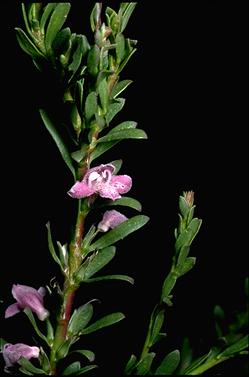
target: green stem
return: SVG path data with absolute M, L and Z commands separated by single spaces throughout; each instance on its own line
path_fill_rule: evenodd
M 69 274 L 65 277 L 63 293 L 62 292 L 63 301 L 61 307 L 60 313 L 58 317 L 54 340 L 52 345 L 51 352 L 50 362 L 51 366 L 51 374 L 56 375 L 57 371 L 56 371 L 58 359 L 57 355 L 57 351 L 60 347 L 67 339 L 67 331 L 68 325 L 71 315 L 72 308 L 75 295 L 78 288 L 78 284 L 74 280 L 74 274 L 77 269 L 80 265 L 82 261 L 81 248 L 82 240 L 84 232 L 84 225 L 85 219 L 89 210 L 88 206 L 86 201 L 79 200 L 78 212 L 77 216 L 75 229 L 69 249 Z

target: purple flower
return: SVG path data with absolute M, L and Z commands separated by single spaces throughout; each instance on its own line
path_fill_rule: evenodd
M 115 210 L 111 210 L 105 212 L 101 221 L 98 225 L 98 229 L 103 232 L 105 232 L 109 230 L 109 228 L 113 229 L 114 228 L 123 222 L 127 220 L 127 217 Z
M 132 183 L 132 179 L 127 175 L 113 175 L 115 168 L 112 164 L 102 164 L 94 168 L 88 170 L 85 175 L 82 181 L 77 181 L 68 192 L 71 197 L 79 199 L 90 196 L 94 194 L 99 194 L 101 197 L 110 199 L 115 200 L 121 197 L 121 195 L 127 192 L 131 189 Z
M 9 343 L 5 344 L 2 351 L 6 366 L 6 368 L 8 368 L 12 366 L 16 363 L 17 363 L 20 358 L 23 357 L 29 360 L 31 357 L 38 358 L 39 356 L 39 348 L 35 346 L 29 346 L 21 343 L 13 344 Z
M 37 314 L 38 318 L 43 321 L 48 317 L 49 313 L 44 307 L 43 302 L 43 298 L 45 294 L 45 288 L 42 287 L 37 290 L 31 287 L 24 285 L 17 284 L 13 284 L 12 289 L 12 294 L 14 298 L 15 298 L 17 302 L 9 306 L 6 310 L 5 314 L 5 318 L 11 317 L 17 313 L 22 309 L 28 308 Z

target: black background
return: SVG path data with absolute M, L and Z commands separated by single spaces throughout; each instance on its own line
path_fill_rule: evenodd
M 203 219 L 202 228 L 191 249 L 191 255 L 197 257 L 197 265 L 191 273 L 180 279 L 175 289 L 173 308 L 168 309 L 165 329 L 169 338 L 161 345 L 160 354 L 180 347 L 183 336 L 189 336 L 197 352 L 205 352 L 215 339 L 214 323 L 212 314 L 213 306 L 217 303 L 223 306 L 229 318 L 244 305 L 243 284 L 248 271 L 248 93 L 248 79 L 247 2 L 196 1 L 162 2 L 138 2 L 125 35 L 138 41 L 138 50 L 122 73 L 121 79 L 133 79 L 133 84 L 125 91 L 126 105 L 113 124 L 126 120 L 135 120 L 148 134 L 148 141 L 124 141 L 97 162 L 104 163 L 120 158 L 124 159 L 121 173 L 133 176 L 133 187 L 129 194 L 143 203 L 143 213 L 152 218 L 147 225 L 118 244 L 117 256 L 103 272 L 128 274 L 135 278 L 135 287 L 121 282 L 95 284 L 80 288 L 75 305 L 80 305 L 93 298 L 100 298 L 101 304 L 95 304 L 95 319 L 116 310 L 124 312 L 127 318 L 114 327 L 105 329 L 82 340 L 82 348 L 94 349 L 100 369 L 91 375 L 120 375 L 125 362 L 131 353 L 138 354 L 141 350 L 149 315 L 160 294 L 161 285 L 170 265 L 174 241 L 173 230 L 177 223 L 178 197 L 184 190 L 195 190 L 196 216 Z M 50 279 L 60 274 L 52 262 L 47 248 L 45 223 L 50 220 L 54 238 L 64 243 L 68 241 L 76 203 L 66 193 L 73 183 L 72 178 L 39 117 L 37 108 L 53 100 L 49 83 L 39 75 L 28 56 L 21 51 L 15 39 L 14 27 L 22 25 L 20 6 L 16 3 L 0 2 L 1 18 L 1 202 L 1 301 L 1 336 L 11 342 L 25 342 L 32 344 L 30 327 L 23 313 L 4 321 L 4 311 L 12 301 L 11 284 L 18 283 L 38 287 L 49 283 Z M 74 32 L 85 34 L 92 43 L 88 18 L 93 2 L 74 2 L 67 23 Z M 237 375 L 243 372 L 235 362 L 216 368 L 213 374 L 228 375 L 235 368 Z M 116 2 L 105 2 L 111 7 L 118 9 Z M 133 216 L 135 212 L 123 210 L 126 215 Z M 96 213 L 96 220 L 102 216 Z

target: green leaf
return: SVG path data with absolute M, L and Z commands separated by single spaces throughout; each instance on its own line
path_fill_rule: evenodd
M 169 295 L 175 285 L 177 280 L 177 276 L 175 274 L 171 273 L 166 277 L 166 278 L 163 285 L 162 292 L 162 299 L 165 303 L 169 305 L 169 306 L 172 305 L 169 299 Z
M 128 62 L 132 56 L 136 51 L 136 48 L 134 48 L 126 57 L 120 65 L 117 71 L 117 75 L 119 75 L 124 68 L 125 66 Z
M 52 256 L 55 261 L 61 268 L 63 271 L 63 268 L 61 264 L 60 260 L 57 255 L 53 245 L 52 237 L 51 233 L 50 224 L 49 221 L 46 225 L 48 232 L 48 244 L 49 250 Z
M 109 101 L 108 85 L 107 82 L 106 78 L 105 78 L 101 80 L 98 87 L 98 91 L 100 98 L 101 105 L 104 112 L 105 113 L 106 113 Z
M 118 98 L 115 100 L 116 102 L 111 103 L 108 108 L 108 111 L 106 115 L 106 120 L 107 124 L 109 124 L 115 116 L 117 113 L 121 111 L 125 103 L 125 99 L 121 98 Z
M 135 374 L 141 375 L 145 375 L 149 374 L 152 363 L 154 358 L 156 354 L 154 352 L 150 352 L 152 353 L 149 353 L 141 360 L 137 366 L 137 373 Z
M 180 234 L 176 241 L 175 246 L 177 253 L 181 248 L 183 246 L 190 246 L 193 240 L 197 234 L 200 228 L 202 221 L 199 219 L 194 217 L 186 229 Z
M 101 22 L 100 18 L 101 12 L 101 7 L 100 3 L 95 3 L 95 4 L 90 15 L 90 22 L 91 28 L 93 33 L 97 27 L 97 30 L 100 26 L 100 22 Z
M 143 130 L 139 129 L 125 129 L 127 130 L 122 130 L 114 132 L 112 131 L 110 132 L 106 135 L 102 137 L 97 140 L 97 143 L 107 142 L 111 141 L 127 139 L 147 139 L 147 135 L 146 134 Z
M 126 206 L 134 209 L 140 212 L 141 212 L 142 208 L 141 203 L 137 200 L 130 197 L 123 197 L 114 201 L 110 200 L 109 200 L 104 203 L 103 206 Z
M 50 344 L 48 340 L 44 334 L 42 334 L 37 325 L 35 319 L 31 310 L 27 308 L 25 308 L 24 311 L 25 315 L 26 314 L 30 321 L 34 329 L 38 336 L 42 339 L 50 346 Z
M 16 36 L 19 44 L 23 51 L 29 55 L 32 56 L 33 59 L 38 58 L 45 58 L 45 57 L 42 53 L 25 33 L 21 28 L 16 27 L 15 29 L 16 31 Z
M 18 360 L 18 364 L 22 366 L 22 368 L 29 372 L 31 372 L 33 374 L 45 374 L 47 373 L 43 370 L 39 368 L 37 368 L 27 359 L 23 357 L 22 357 Z
M 154 321 L 154 322 L 150 339 L 149 347 L 150 345 L 150 347 L 155 344 L 158 339 L 158 336 L 162 327 L 164 320 L 165 310 L 163 309 L 158 312 Z
M 77 372 L 74 374 L 77 376 L 82 375 L 82 374 L 87 372 L 98 367 L 98 365 L 88 365 L 82 368 Z
M 120 321 L 125 318 L 124 314 L 120 312 L 116 312 L 108 315 L 100 319 L 82 331 L 82 334 L 89 334 L 103 328 L 114 324 Z
M 179 269 L 180 276 L 184 275 L 185 274 L 191 270 L 194 266 L 196 262 L 196 258 L 194 257 L 190 257 L 186 258 L 186 259 L 184 263 Z
M 120 275 L 112 275 L 102 276 L 95 278 L 88 279 L 85 281 L 86 283 L 95 282 L 106 280 L 121 280 L 131 283 L 129 284 L 134 284 L 134 279 L 126 275 L 122 275 L 118 274 Z
M 115 255 L 115 250 L 117 249 L 113 246 L 109 247 L 107 247 L 98 252 L 92 256 L 91 255 L 90 260 L 86 260 L 86 266 L 85 263 L 80 267 L 77 273 L 77 278 L 79 281 L 83 281 L 88 279 L 101 269 L 111 261 Z
M 190 246 L 182 246 L 180 250 L 179 255 L 177 261 L 177 268 L 178 270 L 183 266 L 186 259 L 188 255 L 190 250 Z
M 45 38 L 45 43 L 46 49 L 49 54 L 51 53 L 51 47 L 54 40 L 57 34 L 60 30 L 65 22 L 71 6 L 70 3 L 57 3 L 57 4 L 52 14 L 46 31 Z
M 44 33 L 46 24 L 49 18 L 49 17 L 55 8 L 57 4 L 58 3 L 48 3 L 45 7 L 43 11 L 43 12 L 40 23 L 40 28 L 43 33 Z
M 81 367 L 81 365 L 79 361 L 77 361 L 72 363 L 71 363 L 62 373 L 63 376 L 68 375 L 75 375 L 75 373 L 79 371 Z
M 131 80 L 123 80 L 121 81 L 116 83 L 113 87 L 111 94 L 111 98 L 115 98 L 123 92 L 133 81 Z
M 142 215 L 137 215 L 125 221 L 119 225 L 115 228 L 111 230 L 103 236 L 101 237 L 90 246 L 89 251 L 92 251 L 98 249 L 102 249 L 113 244 L 118 241 L 124 238 L 131 233 L 139 229 L 143 226 L 149 221 L 149 217 Z
M 98 74 L 98 69 L 100 58 L 100 50 L 98 46 L 96 45 L 94 45 L 90 50 L 88 54 L 87 61 L 87 67 L 90 74 L 90 75 L 95 76 Z
M 56 36 L 56 37 L 53 42 L 52 47 L 56 56 L 57 54 L 58 56 L 62 54 L 65 55 L 69 48 L 71 44 L 71 40 L 70 42 L 71 36 L 71 31 L 69 27 L 62 29 Z
M 47 331 L 47 335 L 46 337 L 50 345 L 52 345 L 54 338 L 54 330 L 50 321 L 48 317 L 46 320 Z
M 63 140 L 49 117 L 46 111 L 42 109 L 40 109 L 40 114 L 44 123 L 46 127 L 56 144 L 59 150 L 64 161 L 70 170 L 73 175 L 74 179 L 76 179 L 75 170 L 73 166 L 71 158 L 66 146 Z
M 57 244 L 59 251 L 61 264 L 64 271 L 68 266 L 68 255 L 67 246 L 66 244 L 62 245 L 61 244 L 58 240 L 57 243 Z
M 133 121 L 125 121 L 123 122 L 111 129 L 109 133 L 119 132 L 120 131 L 131 129 L 135 129 L 137 125 L 137 122 Z
M 77 46 L 74 52 L 72 57 L 72 61 L 68 67 L 68 70 L 72 72 L 71 77 L 69 81 L 71 81 L 71 80 L 80 66 L 82 59 L 82 58 L 86 53 L 88 48 L 87 47 L 88 42 L 85 36 L 81 35 L 76 35 L 75 39 L 75 43 Z
M 235 343 L 230 346 L 224 350 L 220 355 L 219 353 L 219 358 L 222 357 L 229 357 L 246 349 L 249 345 L 249 335 L 246 335 Z
M 9 343 L 2 338 L 0 338 L 0 352 L 2 352 L 3 348 L 6 343 Z
M 176 369 L 180 361 L 180 354 L 179 350 L 175 350 L 175 351 L 170 352 L 163 360 L 159 367 L 157 369 L 155 373 L 155 375 L 172 375 Z
M 72 353 L 77 353 L 82 355 L 87 358 L 90 362 L 93 362 L 95 358 L 95 354 L 92 351 L 88 350 L 73 350 Z
M 86 99 L 85 106 L 85 115 L 87 120 L 89 121 L 95 113 L 97 110 L 98 105 L 97 104 L 97 96 L 95 92 L 90 92 L 87 97 Z
M 131 16 L 134 10 L 137 3 L 135 2 L 123 2 L 122 4 L 121 2 L 119 14 L 121 13 L 122 14 L 121 19 L 121 24 L 120 31 L 122 32 L 124 31 Z
M 91 162 L 103 154 L 117 144 L 120 141 L 111 141 L 113 142 L 101 143 L 95 147 L 94 151 L 92 153 L 90 158 L 90 162 Z
M 118 33 L 115 40 L 116 46 L 117 64 L 120 64 L 123 59 L 125 56 L 125 39 L 122 33 Z
M 67 356 L 71 346 L 75 341 L 76 340 L 72 338 L 68 338 L 63 342 L 57 350 L 56 352 L 56 356 L 57 360 L 59 360 L 65 358 Z
M 114 160 L 109 163 L 114 166 L 115 169 L 114 170 L 113 174 L 116 175 L 119 171 L 121 168 L 123 162 L 122 159 L 117 159 L 119 160 Z
M 71 157 L 77 162 L 79 163 L 86 155 L 89 147 L 87 144 L 83 144 L 81 147 L 81 149 L 73 152 L 71 153 Z
M 94 225 L 90 225 L 92 226 L 90 227 L 82 242 L 82 250 L 87 249 L 92 241 L 96 235 L 96 227 Z
M 132 354 L 126 365 L 124 372 L 125 375 L 129 375 L 133 373 L 132 372 L 135 366 L 137 361 L 137 357 L 136 356 Z
M 47 355 L 41 346 L 40 348 L 39 361 L 42 368 L 48 375 L 49 373 L 51 368 L 49 359 Z
M 68 330 L 69 334 L 76 335 L 80 333 L 87 325 L 91 319 L 93 314 L 93 307 L 91 303 L 87 303 L 77 308 L 79 309 L 75 309 L 69 323 Z

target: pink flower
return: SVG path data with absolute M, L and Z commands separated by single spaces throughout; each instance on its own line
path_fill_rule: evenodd
M 29 360 L 31 357 L 38 358 L 39 356 L 39 348 L 35 346 L 32 347 L 21 343 L 13 344 L 9 343 L 5 344 L 2 351 L 6 366 L 6 368 L 8 368 L 12 366 L 16 363 L 17 363 L 20 358 L 23 357 Z
M 131 189 L 132 183 L 132 179 L 127 175 L 113 175 L 115 168 L 112 164 L 104 164 L 88 170 L 85 175 L 82 181 L 77 181 L 68 192 L 71 197 L 79 199 L 81 198 L 88 197 L 94 194 L 99 194 L 101 197 L 110 199 L 115 200 L 121 197 L 121 195 L 127 192 Z
M 114 228 L 123 222 L 127 220 L 127 217 L 115 210 L 111 210 L 105 212 L 101 221 L 98 225 L 98 229 L 103 232 L 105 232 L 109 230 L 109 228 L 113 229 Z
M 15 298 L 17 302 L 9 306 L 6 310 L 5 314 L 5 318 L 11 317 L 17 313 L 22 309 L 28 308 L 35 312 L 40 320 L 44 320 L 48 317 L 49 313 L 44 307 L 43 302 L 43 298 L 45 294 L 45 288 L 42 287 L 37 290 L 31 287 L 24 285 L 17 284 L 13 284 L 12 290 L 12 294 L 14 298 Z

